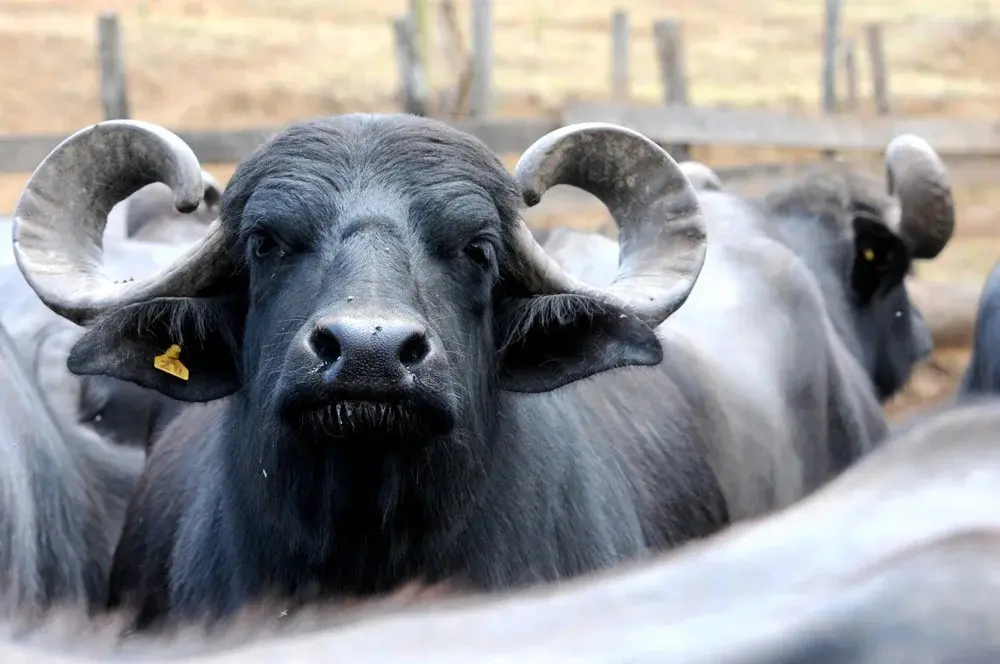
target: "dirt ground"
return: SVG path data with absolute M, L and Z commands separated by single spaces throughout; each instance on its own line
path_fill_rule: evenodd
M 177 129 L 244 127 L 281 124 L 310 116 L 361 110 L 395 110 L 396 75 L 390 20 L 407 6 L 406 0 L 212 0 L 0 0 L 0 134 L 69 132 L 101 118 L 94 34 L 98 10 L 120 12 L 132 115 Z M 661 91 L 650 35 L 653 20 L 674 17 L 682 25 L 691 100 L 694 104 L 784 108 L 810 112 L 818 108 L 822 3 L 799 0 L 701 0 L 689 2 L 591 0 L 560 5 L 523 0 L 495 1 L 495 112 L 509 117 L 554 113 L 568 100 L 605 98 L 609 87 L 609 16 L 616 5 L 627 5 L 632 25 L 631 94 L 635 103 L 659 104 Z M 894 111 L 936 116 L 993 117 L 1000 102 L 1000 61 L 994 50 L 1000 36 L 1000 0 L 966 0 L 950 3 L 921 0 L 845 2 L 844 34 L 862 47 L 866 22 L 883 22 Z M 991 180 L 997 164 L 984 163 L 953 175 L 959 218 L 957 238 L 940 258 L 917 269 L 922 278 L 979 282 L 1000 253 L 996 223 L 1000 209 L 1000 188 Z M 902 415 L 948 397 L 965 363 L 965 350 L 943 350 L 917 374 L 907 392 L 889 407 L 893 415 Z M 715 165 L 786 160 L 790 155 L 768 150 L 721 148 L 697 149 L 694 156 Z M 431 84 L 444 85 L 449 70 L 437 47 L 436 3 L 429 1 L 427 42 Z M 0 214 L 13 208 L 26 174 L 0 176 Z M 599 223 L 603 212 L 556 214 L 544 223 L 589 226 Z M 863 114 L 871 114 L 869 70 L 864 49 L 857 49 Z M 468 26 L 469 0 L 456 0 L 460 26 Z M 223 183 L 230 176 L 232 165 L 208 165 Z

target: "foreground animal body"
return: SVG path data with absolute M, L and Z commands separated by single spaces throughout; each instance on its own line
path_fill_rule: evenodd
M 1000 261 L 992 269 L 987 277 L 978 302 L 970 360 L 959 387 L 958 395 L 960 399 L 983 394 L 1000 394 Z
M 114 446 L 89 431 L 62 429 L 48 405 L 13 340 L 0 324 L 0 612 L 7 616 L 28 614 L 58 603 L 99 606 L 104 603 L 112 555 L 124 518 L 127 501 L 143 465 L 142 451 Z
M 345 659 L 377 663 L 486 661 L 679 662 L 694 664 L 883 664 L 887 662 L 1000 662 L 1000 515 L 995 508 L 1000 492 L 1000 403 L 992 400 L 939 412 L 909 423 L 883 446 L 810 497 L 770 517 L 735 525 L 726 531 L 647 562 L 498 598 L 452 599 L 431 603 L 372 602 L 363 613 L 323 606 L 277 618 L 279 613 L 248 612 L 210 636 L 184 631 L 175 636 L 137 636 L 119 642 L 115 633 L 72 617 L 51 618 L 33 630 L 17 629 L 17 641 L 0 644 L 1 661 L 14 662 L 30 655 L 33 663 L 136 661 L 144 655 L 158 660 L 224 664 L 252 661 L 322 662 Z
M 182 404 L 153 390 L 108 376 L 77 376 L 68 371 L 66 362 L 70 349 L 83 331 L 81 327 L 59 316 L 43 304 L 15 265 L 0 266 L 0 320 L 26 361 L 30 373 L 64 429 L 87 428 L 118 444 L 147 448 L 158 433 L 177 413 Z M 155 267 L 167 265 L 184 252 L 184 245 L 105 239 L 104 264 L 120 279 L 151 272 Z
M 793 251 L 822 290 L 825 308 L 840 339 L 868 375 L 882 403 L 904 387 L 914 367 L 934 350 L 930 330 L 920 310 L 910 302 L 904 280 L 914 259 L 932 259 L 946 246 L 955 225 L 952 197 L 943 164 L 931 148 L 917 137 L 900 137 L 887 149 L 887 165 L 901 171 L 886 193 L 875 180 L 841 165 L 829 165 L 798 178 L 755 201 L 743 200 L 714 186 L 700 188 L 711 240 L 705 280 L 693 290 L 693 301 L 711 303 L 718 273 L 735 276 L 731 268 L 746 243 L 777 242 Z M 569 273 L 597 286 L 608 284 L 614 275 L 617 247 L 612 239 L 564 228 L 552 232 L 544 247 Z M 759 308 L 782 307 L 784 303 L 771 301 L 767 288 L 759 292 Z M 788 312 L 794 322 L 806 313 Z
M 177 137 L 153 125 L 120 122 L 97 125 L 69 137 L 32 175 L 18 208 L 17 262 L 42 299 L 58 313 L 90 326 L 69 356 L 71 371 L 127 379 L 182 400 L 217 403 L 185 411 L 157 443 L 130 509 L 111 580 L 112 603 L 137 603 L 146 618 L 229 612 L 269 589 L 326 595 L 379 593 L 411 580 L 449 580 L 475 588 L 503 589 L 595 570 L 715 531 L 733 515 L 743 519 L 789 504 L 818 487 L 866 452 L 886 430 L 878 403 L 854 399 L 865 379 L 830 330 L 818 291 L 782 245 L 746 246 L 738 286 L 712 310 L 703 301 L 691 332 L 660 324 L 683 314 L 705 257 L 700 205 L 689 180 L 663 150 L 635 132 L 607 125 L 576 125 L 545 136 L 522 157 L 515 181 L 481 142 L 439 123 L 407 116 L 354 115 L 299 124 L 280 133 L 237 168 L 223 197 L 222 216 L 202 244 L 156 279 L 115 285 L 78 258 L 95 252 L 105 209 L 140 183 L 120 178 L 121 164 L 88 158 L 115 149 L 143 162 L 143 172 L 171 184 L 178 201 L 197 202 L 197 161 Z M 619 279 L 608 289 L 592 288 L 567 276 L 539 247 L 518 215 L 518 186 L 530 206 L 553 184 L 575 184 L 604 200 L 619 224 L 622 252 Z M 61 178 L 78 171 L 83 192 L 93 177 L 105 185 L 93 208 L 60 197 Z M 157 369 L 153 359 L 175 343 L 189 372 L 180 378 Z M 69 226 L 80 227 L 81 244 L 50 242 Z M 761 285 L 785 307 L 758 311 Z M 791 310 L 804 320 L 790 330 Z M 799 362 L 816 368 L 803 377 Z

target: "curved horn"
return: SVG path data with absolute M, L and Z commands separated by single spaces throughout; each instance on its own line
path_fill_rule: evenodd
M 723 186 L 721 179 L 711 168 L 701 162 L 693 161 L 679 162 L 678 166 L 688 179 L 696 190 L 722 191 Z
M 197 156 L 177 135 L 157 125 L 133 120 L 115 120 L 98 123 L 75 133 L 59 143 L 32 173 L 17 204 L 12 224 L 13 250 L 17 264 L 29 284 L 48 307 L 61 316 L 83 326 L 110 307 L 124 306 L 156 297 L 193 295 L 212 283 L 230 264 L 222 258 L 224 248 L 219 220 L 214 221 L 204 237 L 174 263 L 143 279 L 116 283 L 101 270 L 104 230 L 111 207 L 152 182 L 164 182 L 172 189 L 175 207 L 183 213 L 196 210 L 206 190 Z
M 911 242 L 915 258 L 930 259 L 938 255 L 949 241 L 954 229 L 955 217 L 953 199 L 945 166 L 935 150 L 924 139 L 909 134 L 895 137 L 885 149 L 887 192 L 897 199 L 900 213 L 899 232 Z
M 547 190 L 557 184 L 573 185 L 596 196 L 608 207 L 619 229 L 619 268 L 616 278 L 607 289 L 595 289 L 570 276 L 539 246 L 522 220 L 516 239 L 526 286 L 540 293 L 567 292 L 609 297 L 634 311 L 655 328 L 683 304 L 692 289 L 703 264 L 706 250 L 706 228 L 694 188 L 668 153 L 637 131 L 606 123 L 580 123 L 557 129 L 535 142 L 520 159 L 514 172 L 528 206 L 536 205 Z

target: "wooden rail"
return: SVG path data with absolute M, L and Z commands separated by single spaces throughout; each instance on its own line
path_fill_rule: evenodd
M 928 141 L 939 153 L 984 156 L 1000 155 L 1000 123 L 973 119 L 956 120 L 925 118 L 891 117 L 866 118 L 847 116 L 817 116 L 751 109 L 698 108 L 676 106 L 666 107 L 642 107 L 593 103 L 577 103 L 569 106 L 564 112 L 563 121 L 569 123 L 602 121 L 625 125 L 663 143 L 721 144 L 826 150 L 881 151 L 895 136 L 905 133 L 916 134 Z

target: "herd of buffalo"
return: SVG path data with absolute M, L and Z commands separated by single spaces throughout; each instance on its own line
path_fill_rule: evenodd
M 223 190 L 179 137 L 156 124 L 119 119 L 85 127 L 56 146 L 29 177 L 10 223 L 13 242 L 0 258 L 0 656 L 4 662 L 195 661 L 211 664 L 265 657 L 294 661 L 455 662 L 507 660 L 718 664 L 1000 661 L 1000 339 L 1000 263 L 987 280 L 979 304 L 971 359 L 955 400 L 891 427 L 882 408 L 935 348 L 928 323 L 906 291 L 915 261 L 934 260 L 954 234 L 955 210 L 945 165 L 926 140 L 901 134 L 884 147 L 884 179 L 832 161 L 755 198 L 737 195 L 705 164 L 675 161 L 658 144 L 627 128 L 601 123 L 567 125 L 539 139 L 522 156 L 513 175 L 481 141 L 442 122 L 403 114 L 347 114 L 288 125 L 242 161 Z M 567 228 L 533 233 L 521 214 L 559 184 L 586 190 L 607 206 L 619 231 L 616 240 Z

